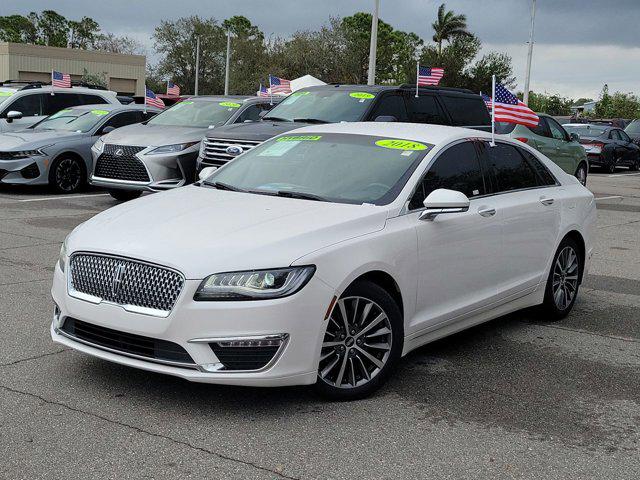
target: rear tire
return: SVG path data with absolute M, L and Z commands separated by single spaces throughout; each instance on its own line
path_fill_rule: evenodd
M 86 174 L 84 161 L 73 156 L 60 156 L 54 160 L 49 172 L 49 185 L 53 188 L 56 193 L 69 194 L 75 193 L 83 189 L 86 185 Z
M 404 337 L 402 314 L 394 299 L 380 286 L 369 281 L 362 280 L 354 283 L 345 291 L 336 304 L 331 314 L 323 340 L 318 369 L 317 381 L 313 388 L 319 395 L 332 400 L 348 401 L 367 397 L 383 385 L 401 357 Z
M 142 191 L 136 190 L 123 190 L 111 189 L 107 191 L 113 198 L 119 201 L 128 201 L 139 197 L 142 193 Z
M 541 307 L 541 320 L 550 321 L 557 321 L 566 317 L 572 309 L 577 297 L 584 260 L 581 255 L 581 250 L 573 239 L 566 237 L 560 244 L 553 259 L 546 285 L 544 301 Z
M 583 186 L 586 186 L 588 171 L 586 164 L 582 163 L 578 166 L 578 167 L 575 173 L 575 176 L 580 182 Z
M 640 153 L 636 158 L 634 162 L 629 168 L 632 171 L 639 171 L 640 169 Z

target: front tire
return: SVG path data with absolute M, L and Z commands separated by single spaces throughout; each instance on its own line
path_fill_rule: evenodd
M 586 164 L 582 163 L 578 166 L 578 167 L 575 173 L 575 176 L 580 182 L 583 186 L 586 186 L 587 180 L 588 171 Z
M 557 250 L 552 263 L 546 286 L 544 301 L 542 305 L 543 320 L 552 321 L 560 320 L 566 317 L 573 308 L 578 292 L 581 274 L 583 267 L 583 259 L 577 244 L 573 239 L 567 237 L 562 241 Z
M 635 160 L 631 166 L 629 167 L 631 171 L 639 171 L 640 169 L 640 154 L 638 154 Z
M 49 174 L 49 184 L 57 193 L 68 194 L 76 193 L 85 187 L 86 183 L 86 174 L 84 162 L 78 158 L 66 156 L 56 158 L 52 165 Z
M 356 282 L 347 289 L 337 302 L 330 316 L 323 342 L 318 369 L 318 378 L 314 387 L 317 393 L 332 400 L 353 400 L 366 397 L 382 386 L 396 365 L 401 355 L 404 337 L 402 315 L 396 302 L 383 288 L 369 281 L 363 280 Z
M 136 190 L 125 190 L 111 189 L 107 191 L 113 198 L 119 201 L 128 201 L 139 197 L 142 193 L 142 191 Z

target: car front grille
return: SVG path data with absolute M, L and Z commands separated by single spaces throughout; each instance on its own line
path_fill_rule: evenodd
M 182 289 L 185 281 L 184 276 L 178 272 L 167 268 L 124 258 L 104 255 L 79 253 L 72 256 L 69 263 L 69 295 L 95 302 L 106 301 L 123 306 L 127 310 L 161 316 L 167 316 L 173 308 Z
M 237 156 L 226 152 L 227 148 L 233 146 L 237 146 L 242 148 L 243 152 L 248 151 L 263 142 L 259 141 L 241 140 L 228 139 L 206 138 L 203 141 L 203 151 L 202 166 L 214 166 L 218 167 L 223 165 Z
M 123 146 L 110 144 L 106 144 L 102 153 L 97 159 L 94 172 L 94 176 L 98 177 L 129 181 L 146 182 L 150 181 L 148 173 L 144 165 L 135 155 L 146 148 L 138 146 Z
M 185 367 L 196 368 L 195 362 L 183 347 L 172 342 L 119 331 L 84 322 L 67 316 L 60 330 L 70 337 L 99 348 L 107 349 L 138 357 L 142 357 L 165 363 L 178 363 Z

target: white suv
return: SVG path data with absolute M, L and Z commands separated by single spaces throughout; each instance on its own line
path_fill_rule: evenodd
M 116 92 L 84 87 L 58 88 L 38 82 L 19 82 L 9 81 L 0 83 L 0 132 L 10 131 L 27 128 L 46 116 L 50 115 L 65 108 L 81 105 L 96 104 L 120 104 Z

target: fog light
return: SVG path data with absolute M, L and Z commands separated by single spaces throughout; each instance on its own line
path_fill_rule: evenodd
M 248 340 L 233 340 L 229 341 L 217 342 L 220 347 L 247 347 L 245 348 L 254 347 L 263 347 L 280 346 L 282 342 L 282 339 L 252 339 Z

